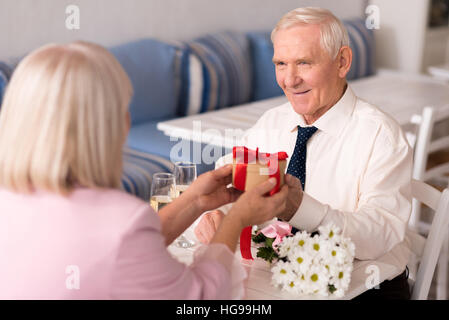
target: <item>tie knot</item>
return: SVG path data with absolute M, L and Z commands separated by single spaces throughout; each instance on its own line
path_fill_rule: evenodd
M 302 127 L 298 125 L 298 138 L 301 142 L 306 143 L 310 138 L 318 129 L 315 127 L 314 126 L 310 127 Z

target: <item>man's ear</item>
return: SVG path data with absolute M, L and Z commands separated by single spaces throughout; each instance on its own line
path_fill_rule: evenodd
M 338 74 L 340 78 L 345 78 L 350 69 L 352 62 L 352 49 L 348 46 L 344 46 L 342 47 L 341 47 L 338 56 L 337 54 L 338 64 Z

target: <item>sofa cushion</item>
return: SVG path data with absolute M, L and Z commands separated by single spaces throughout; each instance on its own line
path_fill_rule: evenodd
M 133 126 L 130 130 L 127 142 L 127 146 L 133 149 L 143 152 L 153 154 L 174 162 L 179 161 L 191 161 L 197 163 L 197 170 L 198 174 L 214 169 L 214 164 L 216 160 L 223 155 L 231 151 L 224 148 L 213 147 L 208 145 L 190 141 L 183 140 L 181 145 L 181 140 L 176 139 L 173 141 L 161 131 L 157 129 L 157 121 L 153 121 Z M 207 159 L 203 157 L 203 153 L 209 152 Z M 194 155 L 194 152 L 201 152 L 201 154 Z
M 357 18 L 356 19 L 344 20 L 343 23 L 347 29 L 350 40 L 350 46 L 353 52 L 353 58 L 351 67 L 349 72 L 347 75 L 347 80 L 351 80 L 372 75 L 375 73 L 374 56 L 374 35 L 372 30 L 366 28 L 364 19 Z
M 251 83 L 251 62 L 249 42 L 246 36 L 241 33 L 227 31 L 219 33 L 207 35 L 186 43 L 186 49 L 187 55 L 183 61 L 183 86 L 181 104 L 182 105 L 181 114 L 186 115 L 194 114 L 236 105 L 250 101 L 252 88 Z
M 270 38 L 271 32 L 262 31 L 264 32 L 249 32 L 247 35 L 250 43 L 252 64 L 252 75 L 253 89 L 252 100 L 256 101 L 281 95 L 284 93 L 278 85 L 276 80 L 274 64 L 272 63 L 273 53 L 273 45 Z
M 1 107 L 3 96 L 5 92 L 7 84 L 8 84 L 10 77 L 12 73 L 12 68 L 8 65 L 5 63 L 0 61 L 0 107 Z
M 180 49 L 173 45 L 152 39 L 145 39 L 128 43 L 117 46 L 110 49 L 126 71 L 133 85 L 134 93 L 130 106 L 131 117 L 133 125 L 163 118 L 176 116 L 179 93 L 179 70 L 181 56 Z
M 123 153 L 123 160 L 122 189 L 129 193 L 133 194 L 145 201 L 149 201 L 151 188 L 152 177 L 154 173 L 161 172 L 173 172 L 173 164 L 169 161 L 161 157 L 144 153 L 128 148 L 124 148 Z

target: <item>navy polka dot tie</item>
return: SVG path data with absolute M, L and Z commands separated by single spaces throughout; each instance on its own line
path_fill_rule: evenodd
M 300 179 L 303 191 L 305 187 L 306 175 L 306 165 L 307 147 L 307 143 L 313 134 L 317 131 L 317 127 L 304 127 L 298 126 L 298 131 L 297 138 L 293 154 L 290 161 L 288 166 L 287 173 L 292 175 Z
M 287 173 L 292 175 L 300 179 L 303 191 L 305 187 L 306 173 L 306 165 L 307 147 L 307 143 L 313 134 L 317 131 L 317 127 L 302 127 L 298 126 L 298 131 L 297 138 L 293 154 L 290 161 L 288 166 Z M 291 232 L 294 234 L 300 230 L 293 227 Z

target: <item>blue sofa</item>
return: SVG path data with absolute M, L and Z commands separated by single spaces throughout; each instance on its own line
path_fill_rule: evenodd
M 202 112 L 207 112 L 281 95 L 282 91 L 277 85 L 272 61 L 273 50 L 269 31 L 241 33 L 227 31 L 208 35 L 186 42 L 166 42 L 154 39 L 143 39 L 109 48 L 122 65 L 130 77 L 134 90 L 134 94 L 130 106 L 132 125 L 124 152 L 125 167 L 123 179 L 123 189 L 148 201 L 152 173 L 162 171 L 170 171 L 172 167 L 171 161 L 194 160 L 181 155 L 176 155 L 170 160 L 170 149 L 179 141 L 172 141 L 156 128 L 157 122 Z M 349 34 L 354 55 L 351 69 L 348 76 L 349 80 L 371 75 L 375 72 L 373 63 L 374 39 L 372 32 L 365 28 L 364 20 L 360 19 L 344 20 Z M 11 73 L 7 65 L 0 63 L 0 102 L 2 90 L 6 85 Z M 198 173 L 202 173 L 214 167 L 198 162 Z M 191 150 L 200 147 L 202 151 L 205 145 L 196 146 L 190 141 Z M 223 154 L 230 150 L 222 150 Z

